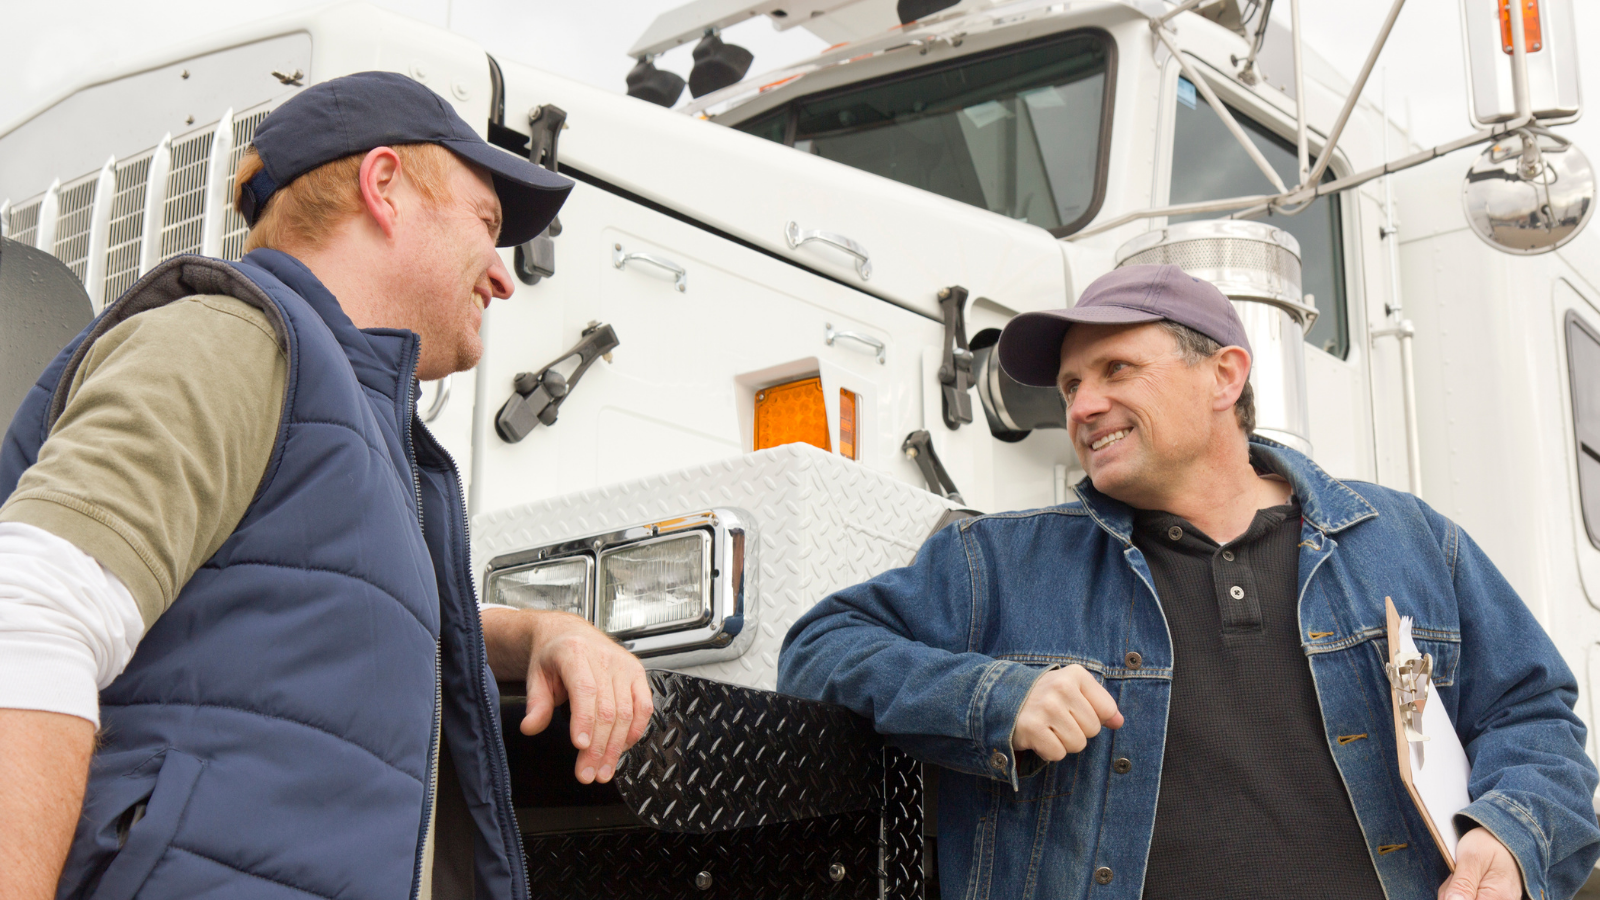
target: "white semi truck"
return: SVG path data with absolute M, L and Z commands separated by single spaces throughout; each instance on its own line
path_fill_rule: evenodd
M 424 386 L 419 410 L 466 475 L 484 598 L 585 614 L 657 668 L 755 690 L 660 676 L 669 724 L 790 747 L 755 761 L 700 757 L 697 765 L 764 772 L 808 799 L 794 807 L 640 776 L 641 758 L 686 761 L 693 741 L 660 737 L 609 790 L 542 785 L 528 775 L 563 747 L 510 736 L 529 862 L 573 896 L 938 896 L 920 769 L 892 753 L 878 755 L 865 793 L 835 779 L 868 739 L 828 713 L 772 697 L 780 641 L 795 617 L 830 591 L 909 561 L 932 528 L 963 510 L 1000 511 L 1069 502 L 1079 473 L 1057 396 L 1011 383 L 990 358 L 997 330 L 1018 313 L 1068 305 L 1093 278 L 1127 262 L 1175 262 L 1220 283 L 1250 329 L 1261 432 L 1306 451 L 1333 475 L 1413 491 L 1469 529 L 1537 614 L 1584 685 L 1579 712 L 1593 726 L 1600 694 L 1600 261 L 1564 250 L 1593 211 L 1593 178 L 1580 152 L 1542 128 L 1579 115 L 1571 0 L 1538 0 L 1524 16 L 1495 17 L 1494 0 L 1463 0 L 1476 132 L 1441 148 L 1418 148 L 1360 93 L 1373 59 L 1353 86 L 1269 19 L 1272 1 L 966 0 L 699 0 L 662 16 L 637 43 L 629 97 L 490 56 L 466 38 L 355 2 L 256 25 L 114 71 L 46 103 L 0 133 L 0 228 L 8 242 L 51 253 L 74 272 L 96 312 L 158 261 L 183 252 L 239 258 L 246 226 L 228 206 L 235 165 L 263 116 L 308 84 L 370 68 L 402 72 L 434 89 L 490 140 L 577 180 L 557 226 L 507 255 L 519 286 L 485 313 L 485 354 L 475 371 Z M 804 62 L 758 78 L 716 32 L 752 16 L 810 29 L 836 45 Z M 692 100 L 674 109 L 683 81 L 653 68 L 655 54 L 701 40 Z M 811 727 L 854 735 L 829 752 Z M 1404 2 L 1396 0 L 1372 58 Z

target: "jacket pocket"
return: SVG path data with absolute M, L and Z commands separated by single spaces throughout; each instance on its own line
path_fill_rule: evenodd
M 170 748 L 164 754 L 152 789 L 143 805 L 143 814 L 137 814 L 138 805 L 132 806 L 124 816 L 125 840 L 119 836 L 121 848 L 107 865 L 90 900 L 131 900 L 144 883 L 172 841 L 204 764 L 195 757 Z
M 1419 652 L 1433 656 L 1432 681 L 1438 687 L 1454 686 L 1457 666 L 1460 654 L 1459 638 L 1452 640 L 1446 639 L 1442 640 L 1423 638 L 1417 638 L 1415 642 Z

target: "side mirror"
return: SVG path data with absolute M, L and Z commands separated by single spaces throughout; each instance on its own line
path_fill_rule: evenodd
M 1467 174 L 1461 193 L 1465 215 L 1474 232 L 1493 248 L 1518 255 L 1532 255 L 1551 251 L 1569 242 L 1585 227 L 1594 210 L 1596 187 L 1594 171 L 1582 152 L 1571 142 L 1542 129 L 1518 129 L 1485 149 Z

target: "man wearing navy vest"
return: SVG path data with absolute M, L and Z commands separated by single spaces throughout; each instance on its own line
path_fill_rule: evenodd
M 557 704 L 570 701 L 579 781 L 607 781 L 652 714 L 648 685 L 638 661 L 580 618 L 561 613 L 479 607 L 471 572 L 459 471 L 416 416 L 416 384 L 476 365 L 483 308 L 513 290 L 496 248 L 520 244 L 547 227 L 572 182 L 483 142 L 438 95 L 400 75 L 366 72 L 311 86 L 266 117 L 238 168 L 236 205 L 252 229 L 240 263 L 184 255 L 159 264 L 62 351 L 26 397 L 0 448 L 0 898 L 453 898 L 530 896 L 500 733 L 497 679 L 528 681 L 527 734 L 546 727 Z

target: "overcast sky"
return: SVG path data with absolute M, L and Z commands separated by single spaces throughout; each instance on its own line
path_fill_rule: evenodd
M 306 0 L 251 0 L 247 3 L 212 0 L 50 0 L 43 2 L 0 0 L 0 18 L 7 36 L 6 66 L 0 68 L 0 123 L 7 123 L 107 65 L 254 20 L 320 4 Z M 632 62 L 625 53 L 658 13 L 682 4 L 679 0 L 379 0 L 377 5 L 468 35 L 500 60 L 516 60 L 619 92 Z M 1415 140 L 1428 145 L 1463 135 L 1469 130 L 1460 26 L 1460 0 L 1408 0 L 1379 64 L 1387 70 L 1392 117 L 1404 124 L 1409 116 Z M 1353 79 L 1390 5 L 1390 0 L 1301 0 L 1307 42 Z M 726 39 L 755 51 L 754 72 L 774 68 L 820 51 L 824 43 L 799 27 L 777 33 L 763 17 L 727 30 Z M 1574 0 L 1581 48 L 1600 49 L 1600 1 Z M 1596 161 L 1600 155 L 1600 117 L 1592 112 L 1570 132 Z M 1582 77 L 1589 103 L 1600 101 L 1600 57 L 1590 55 Z M 690 60 L 687 44 L 666 55 L 658 64 L 687 76 Z M 1273 18 L 1288 23 L 1289 0 L 1278 0 Z M 1366 90 L 1370 100 L 1380 96 L 1377 74 Z

